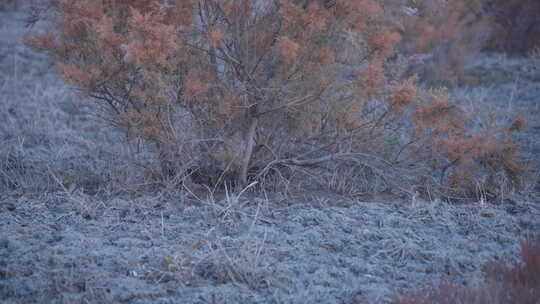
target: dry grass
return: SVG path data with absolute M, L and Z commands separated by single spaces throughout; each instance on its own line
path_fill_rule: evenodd
M 508 264 L 505 260 L 491 261 L 485 265 L 486 281 L 475 285 L 471 287 L 464 287 L 451 282 L 445 282 L 437 286 L 426 287 L 419 291 L 408 295 L 399 296 L 391 303 L 395 304 L 430 303 L 452 304 L 456 303 L 479 304 L 486 304 L 490 303 L 499 304 L 513 303 L 532 304 L 540 303 L 540 236 L 535 236 L 537 237 L 521 242 L 521 262 Z
M 245 192 L 241 195 L 206 192 L 206 197 L 199 194 L 199 200 L 189 200 L 190 193 L 164 191 L 158 194 L 124 200 L 115 195 L 104 199 L 76 192 L 50 193 L 34 198 L 2 199 L 14 205 L 0 204 L 1 229 L 9 233 L 0 240 L 2 249 L 0 272 L 3 276 L 0 291 L 9 301 L 20 300 L 31 304 L 33 299 L 60 299 L 93 303 L 111 303 L 121 301 L 146 301 L 149 296 L 173 301 L 179 299 L 191 304 L 202 299 L 211 302 L 212 298 L 241 303 L 265 303 L 273 299 L 291 303 L 346 301 L 365 303 L 375 300 L 388 304 L 395 292 L 414 290 L 432 282 L 449 280 L 455 283 L 472 285 L 482 282 L 484 276 L 481 265 L 495 258 L 506 262 L 519 256 L 518 240 L 540 228 L 537 218 L 540 214 L 537 203 L 503 204 L 498 206 L 485 203 L 454 206 L 438 201 L 428 202 L 420 200 L 404 201 L 359 202 L 320 193 L 306 193 L 304 198 L 272 194 L 263 199 Z
M 46 301 L 99 303 L 164 301 L 260 303 L 367 302 L 374 300 L 384 303 L 391 302 L 393 293 L 425 287 L 427 283 L 451 280 L 457 284 L 481 284 L 485 278 L 481 265 L 496 257 L 504 261 L 520 259 L 519 241 L 539 229 L 538 192 L 540 127 L 535 119 L 540 113 L 538 98 L 538 59 L 492 55 L 481 57 L 471 71 L 479 74 L 477 86 L 451 90 L 468 113 L 476 113 L 474 124 L 479 126 L 487 121 L 505 125 L 518 112 L 529 120 L 524 131 L 517 139 L 523 148 L 522 157 L 531 165 L 523 194 L 502 189 L 503 196 L 495 201 L 480 200 L 467 205 L 459 205 L 437 200 L 422 200 L 410 185 L 415 168 L 380 172 L 384 165 L 372 159 L 328 167 L 309 172 L 289 167 L 267 170 L 259 183 L 246 189 L 210 188 L 195 184 L 181 172 L 171 177 L 160 175 L 159 162 L 152 151 L 95 121 L 96 112 L 84 106 L 84 100 L 60 81 L 46 59 L 22 47 L 16 38 L 22 36 L 21 21 L 0 14 L 0 37 L 8 39 L 0 42 L 0 222 L 0 277 L 0 297 L 9 303 Z M 148 168 L 147 175 L 140 174 L 142 168 Z M 492 291 L 489 281 L 483 288 Z M 399 193 L 406 195 L 396 201 Z

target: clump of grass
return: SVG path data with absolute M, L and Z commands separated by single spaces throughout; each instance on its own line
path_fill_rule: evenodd
M 477 304 L 503 304 L 510 303 L 537 304 L 540 298 L 540 235 L 533 239 L 522 242 L 521 246 L 522 264 L 509 265 L 499 260 L 490 262 L 483 267 L 486 274 L 486 281 L 481 284 L 470 287 L 465 287 L 452 282 L 444 282 L 437 286 L 429 286 L 417 291 L 396 297 L 391 303 L 396 304 L 418 304 L 429 303 L 452 304 L 456 303 Z

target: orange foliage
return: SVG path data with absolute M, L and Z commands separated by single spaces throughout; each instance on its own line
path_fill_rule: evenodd
M 370 49 L 376 52 L 377 55 L 386 58 L 394 53 L 394 46 L 399 42 L 401 38 L 399 34 L 391 30 L 389 27 L 382 26 L 378 28 L 372 33 L 368 37 L 367 42 Z
M 417 77 L 411 77 L 398 84 L 393 86 L 391 89 L 389 101 L 391 109 L 397 113 L 401 113 L 418 98 L 418 90 L 415 84 Z
M 77 86 L 83 88 L 89 88 L 92 84 L 92 80 L 88 73 L 84 72 L 80 68 L 73 64 L 59 64 L 59 70 L 61 75 L 66 82 Z
M 521 127 L 524 121 L 519 117 L 511 124 L 510 128 L 494 129 L 489 129 L 482 131 L 472 131 L 469 127 L 470 120 L 467 114 L 454 105 L 441 91 L 428 94 L 428 101 L 418 106 L 415 110 L 413 117 L 413 121 L 415 125 L 414 134 L 418 137 L 424 137 L 428 139 L 425 145 L 431 147 L 433 153 L 444 156 L 432 164 L 432 168 L 442 168 L 441 182 L 452 191 L 457 191 L 461 189 L 467 189 L 469 195 L 476 195 L 477 187 L 482 170 L 487 168 L 490 181 L 494 181 L 494 176 L 502 171 L 510 181 L 513 187 L 517 188 L 521 187 L 521 178 L 525 168 L 517 162 L 517 147 L 510 138 L 508 132 Z M 449 177 L 445 180 L 444 173 L 450 171 Z M 487 187 L 493 187 L 494 185 L 483 184 Z
M 56 43 L 56 35 L 50 31 L 46 33 L 32 36 L 26 35 L 23 38 L 24 43 L 28 46 L 34 49 L 44 51 L 56 51 L 58 47 Z
M 359 94 L 369 99 L 373 97 L 379 87 L 385 83 L 386 79 L 384 72 L 382 60 L 372 60 L 364 70 L 360 73 L 358 90 Z
M 428 79 L 445 84 L 465 84 L 467 80 L 464 74 L 464 66 L 482 49 L 489 37 L 492 28 L 490 19 L 482 13 L 487 0 L 455 0 L 449 1 L 425 0 L 412 2 L 411 7 L 412 13 L 407 17 L 403 19 L 403 42 L 401 46 L 402 51 L 413 56 L 421 54 L 429 54 L 431 58 L 428 62 L 424 62 L 416 69 L 420 69 L 424 79 Z
M 279 38 L 279 46 L 281 54 L 288 62 L 294 61 L 298 56 L 301 50 L 301 46 L 297 43 L 289 38 L 285 36 L 283 36 Z
M 208 36 L 208 41 L 209 45 L 213 47 L 217 47 L 224 37 L 223 32 L 217 27 L 215 27 L 209 31 Z
M 218 159 L 223 171 L 232 166 L 241 182 L 245 183 L 249 166 L 261 168 L 306 155 L 318 155 L 323 152 L 332 155 L 369 151 L 378 157 L 386 152 L 377 150 L 392 139 L 409 138 L 414 142 L 427 137 L 422 143 L 406 144 L 398 139 L 394 157 L 399 159 L 402 150 L 417 150 L 443 172 L 452 166 L 454 179 L 474 177 L 477 159 L 489 157 L 501 159 L 509 175 L 518 176 L 519 169 L 514 161 L 515 153 L 511 144 L 493 140 L 483 133 L 470 132 L 464 113 L 441 92 L 434 92 L 425 97 L 415 85 L 416 77 L 404 78 L 395 66 L 398 48 L 410 53 L 431 52 L 434 45 L 444 45 L 451 54 L 444 66 L 452 67 L 461 57 L 460 47 L 470 42 L 471 36 L 460 38 L 470 17 L 465 11 L 477 2 L 427 0 L 421 3 L 441 3 L 437 6 L 418 7 L 419 15 L 404 13 L 402 1 L 380 0 L 301 1 L 297 0 L 204 0 L 162 0 L 158 1 L 128 0 L 59 0 L 55 9 L 59 16 L 51 33 L 26 38 L 27 46 L 52 54 L 64 79 L 97 100 L 106 102 L 122 126 L 137 136 L 148 140 L 159 149 L 175 138 L 174 113 L 181 112 L 193 122 L 195 133 L 221 143 L 213 146 L 202 140 L 199 148 L 207 153 L 200 158 Z M 507 128 L 513 132 L 523 127 L 519 119 Z M 313 152 L 299 151 L 305 146 L 314 146 Z

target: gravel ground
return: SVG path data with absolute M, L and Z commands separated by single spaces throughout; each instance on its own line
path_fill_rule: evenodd
M 25 49 L 19 42 L 23 32 L 19 16 L 0 13 L 0 277 L 0 303 L 352 303 L 389 302 L 391 294 L 450 279 L 470 286 L 482 279 L 482 264 L 493 259 L 509 262 L 519 257 L 519 242 L 540 231 L 540 203 L 534 199 L 493 203 L 480 202 L 464 205 L 454 205 L 437 201 L 423 201 L 415 198 L 374 202 L 355 201 L 326 193 L 308 193 L 296 196 L 274 194 L 263 197 L 211 195 L 197 192 L 199 199 L 180 191 L 169 191 L 133 194 L 127 189 L 119 193 L 113 190 L 133 179 L 130 164 L 125 158 L 129 149 L 116 135 L 93 123 L 80 99 L 64 86 L 42 56 Z M 525 149 L 523 157 L 531 162 L 533 175 L 540 175 L 539 165 L 540 65 L 539 60 L 503 58 L 499 55 L 487 55 L 474 70 L 481 81 L 477 86 L 454 91 L 472 111 L 479 112 L 483 101 L 507 110 L 500 113 L 522 113 L 529 118 L 529 124 L 519 141 Z M 531 181 L 527 190 L 539 192 L 540 184 Z

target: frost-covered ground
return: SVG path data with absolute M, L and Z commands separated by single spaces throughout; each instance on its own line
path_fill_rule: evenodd
M 536 203 L 489 205 L 480 203 L 463 206 L 450 206 L 446 203 L 418 201 L 382 202 L 351 202 L 335 197 L 307 196 L 303 199 L 279 197 L 264 199 L 235 197 L 208 199 L 192 205 L 178 197 L 143 197 L 132 200 L 117 198 L 102 200 L 79 193 L 61 195 L 47 194 L 34 198 L 3 199 L 0 212 L 0 294 L 5 303 L 342 303 L 368 303 L 373 300 L 387 301 L 392 293 L 401 289 L 409 289 L 451 278 L 465 284 L 473 284 L 482 278 L 482 263 L 494 259 L 510 261 L 519 254 L 518 241 L 540 231 L 540 205 Z
M 415 198 L 377 200 L 373 202 L 356 201 L 324 192 L 312 193 L 229 196 L 199 192 L 196 197 L 183 191 L 167 189 L 134 195 L 127 185 L 136 180 L 132 147 L 119 135 L 96 123 L 82 100 L 61 82 L 43 56 L 25 49 L 20 42 L 24 29 L 19 14 L 0 15 L 0 303 L 352 303 L 387 302 L 392 294 L 448 279 L 472 285 L 482 278 L 482 264 L 493 259 L 509 261 L 519 257 L 519 242 L 540 231 L 540 203 L 531 195 L 529 199 L 454 205 L 438 201 L 425 201 Z M 521 113 L 530 121 L 519 141 L 524 148 L 523 157 L 532 163 L 531 176 L 538 176 L 540 148 L 540 62 L 530 58 L 510 58 L 499 54 L 483 55 L 471 69 L 479 81 L 475 86 L 453 91 L 469 110 L 490 115 L 489 107 L 503 109 L 499 115 Z M 533 193 L 540 190 L 537 182 L 527 190 Z

